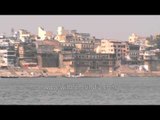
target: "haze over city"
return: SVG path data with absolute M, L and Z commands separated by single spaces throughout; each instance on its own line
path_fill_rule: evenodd
M 64 26 L 66 30 L 67 29 L 70 30 L 75 29 L 79 32 L 89 33 L 97 38 L 109 38 L 119 40 L 127 40 L 129 35 L 131 35 L 131 33 L 136 33 L 142 36 L 148 36 L 152 34 L 160 33 L 160 16 L 158 15 L 106 15 L 76 15 L 27 15 L 1 15 L 0 18 L 0 33 L 5 33 L 10 35 L 11 31 L 11 27 L 15 29 L 15 31 L 19 29 L 26 29 L 31 32 L 37 34 L 37 30 L 38 26 L 44 27 L 45 31 L 46 30 L 52 31 L 55 35 L 58 26 Z

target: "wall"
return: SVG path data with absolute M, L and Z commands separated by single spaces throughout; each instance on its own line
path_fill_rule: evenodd
M 59 58 L 58 54 L 52 53 L 47 53 L 49 54 L 45 53 L 41 53 L 43 54 L 39 54 L 38 57 L 38 65 L 41 67 L 59 67 Z

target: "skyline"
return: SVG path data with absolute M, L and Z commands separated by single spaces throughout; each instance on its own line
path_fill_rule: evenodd
M 65 29 L 70 30 L 76 29 L 78 33 L 79 32 L 86 33 L 90 33 L 91 35 L 101 39 L 103 38 L 107 38 L 119 40 L 128 40 L 129 34 L 130 36 L 133 32 L 141 36 L 149 36 L 152 34 L 160 33 L 160 15 L 1 15 L 0 18 L 0 33 L 5 33 L 10 36 L 11 30 L 12 27 L 16 31 L 19 29 L 25 29 L 32 33 L 37 34 L 37 30 L 39 26 L 43 27 L 46 31 L 52 31 L 54 35 L 58 33 L 56 31 L 58 26 L 63 26 Z

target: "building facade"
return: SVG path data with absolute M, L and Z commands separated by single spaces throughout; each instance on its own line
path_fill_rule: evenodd
M 89 53 L 85 53 L 87 54 L 81 53 L 76 53 L 74 54 L 73 55 L 73 59 L 74 57 L 73 63 L 76 73 L 85 73 L 85 72 L 94 70 L 106 73 L 110 72 L 108 71 L 110 70 L 114 70 L 116 58 L 115 54 L 105 54 Z

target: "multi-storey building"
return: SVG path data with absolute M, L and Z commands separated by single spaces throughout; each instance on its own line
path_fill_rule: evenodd
M 59 49 L 55 47 L 58 47 L 59 45 L 57 41 L 41 41 L 37 42 L 39 41 L 36 42 L 37 54 L 38 62 L 38 66 L 42 68 L 43 67 L 61 67 L 63 63 L 62 64 L 63 60 L 62 55 L 61 56 L 60 50 L 60 46 Z
M 18 62 L 21 67 L 26 67 L 37 66 L 37 56 L 36 45 L 33 43 L 21 43 L 18 48 Z
M 115 54 L 116 56 L 116 66 L 119 66 L 121 64 L 122 54 L 121 45 L 122 47 L 122 42 L 121 41 L 111 40 L 103 39 L 105 40 L 101 40 L 100 45 L 99 45 L 95 48 L 95 52 L 97 53 L 104 54 Z
M 31 36 L 30 32 L 26 31 L 28 30 L 20 29 L 18 32 L 18 37 L 22 42 L 26 42 L 24 41 L 29 38 Z
M 133 32 L 131 36 L 129 36 L 128 41 L 130 44 L 140 45 L 141 47 L 141 45 L 144 46 L 146 42 L 146 37 L 142 37 L 137 35 L 134 33 Z
M 96 71 L 94 70 L 98 71 L 99 71 L 103 73 L 108 73 L 110 71 L 114 70 L 115 64 L 116 59 L 115 54 L 107 54 L 91 53 L 77 53 L 73 54 L 74 59 L 73 62 L 73 63 L 75 70 L 76 73 L 86 73 L 88 71 L 93 71 L 91 70 Z
M 0 46 L 0 67 L 10 67 L 8 66 L 12 67 L 10 66 L 15 66 L 16 60 L 16 52 L 14 48 L 14 46 Z
M 140 46 L 139 45 L 129 44 L 129 53 L 128 58 L 130 58 L 126 61 L 129 61 L 126 63 L 131 64 L 141 64 L 142 60 L 141 62 L 140 55 Z
M 54 39 L 60 42 L 66 42 L 66 32 L 64 28 L 65 27 L 59 26 L 57 30 L 57 34 L 55 38 Z
M 42 40 L 49 39 L 49 41 L 52 37 L 53 39 L 53 33 L 49 31 L 45 31 L 44 28 L 40 27 L 38 27 L 38 39 L 36 40 Z
M 101 40 L 101 41 L 100 45 L 95 48 L 96 53 L 100 53 L 103 54 L 107 53 L 114 54 L 115 53 L 114 44 L 112 43 L 108 40 Z
M 121 49 L 121 55 L 122 59 L 121 58 L 122 61 L 120 62 L 125 64 L 126 62 L 126 58 L 129 54 L 129 47 L 128 42 L 122 42 Z

